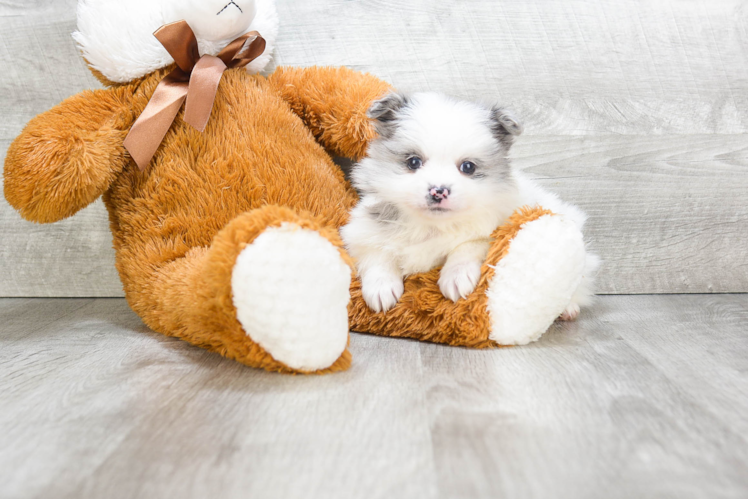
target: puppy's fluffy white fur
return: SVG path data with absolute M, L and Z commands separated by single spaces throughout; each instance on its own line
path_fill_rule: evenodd
M 490 234 L 508 218 L 518 207 L 540 205 L 573 220 L 581 229 L 587 217 L 577 208 L 564 202 L 510 167 L 507 155 L 514 138 L 522 132 L 522 127 L 513 115 L 500 107 L 491 108 L 433 93 L 423 93 L 410 96 L 392 93 L 372 105 L 369 115 L 374 121 L 379 137 L 371 143 L 366 158 L 354 167 L 351 178 L 362 198 L 340 233 L 351 255 L 357 262 L 364 299 L 374 311 L 386 311 L 396 304 L 403 292 L 403 277 L 442 266 L 439 285 L 444 296 L 456 302 L 473 291 L 480 277 L 480 269 L 490 247 Z M 588 305 L 593 295 L 592 277 L 600 260 L 588 253 L 585 277 L 561 319 L 576 319 L 580 305 Z

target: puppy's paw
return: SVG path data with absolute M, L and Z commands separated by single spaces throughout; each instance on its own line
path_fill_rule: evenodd
M 461 262 L 453 265 L 447 264 L 441 270 L 438 284 L 443 295 L 454 302 L 466 297 L 473 292 L 477 285 L 481 275 L 481 262 L 475 261 Z
M 571 303 L 564 311 L 559 317 L 559 320 L 564 321 L 575 321 L 580 313 L 580 306 L 575 303 Z
M 378 313 L 387 311 L 394 307 L 404 292 L 404 288 L 403 279 L 396 275 L 377 270 L 370 270 L 367 274 L 362 277 L 362 295 L 367 305 L 374 311 Z

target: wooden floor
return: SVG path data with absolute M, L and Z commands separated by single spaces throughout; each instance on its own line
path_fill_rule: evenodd
M 397 496 L 724 497 L 748 495 L 748 295 L 693 295 L 689 296 L 606 296 L 577 323 L 557 325 L 538 343 L 525 347 L 480 352 L 355 334 L 350 345 L 356 362 L 348 373 L 322 377 L 283 376 L 254 370 L 149 331 L 121 299 L 0 299 L 0 495 L 4 497 L 93 496 L 134 497 L 170 496 L 367 497 Z

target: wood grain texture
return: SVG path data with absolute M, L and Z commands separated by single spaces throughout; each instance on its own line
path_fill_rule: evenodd
M 591 249 L 605 258 L 598 280 L 599 288 L 604 293 L 689 293 L 744 291 L 748 285 L 748 134 L 730 135 L 705 134 L 688 136 L 529 136 L 518 141 L 512 155 L 516 166 L 538 179 L 539 183 L 567 200 L 574 200 L 590 217 L 585 231 Z
M 743 430 L 748 423 L 745 406 L 748 303 L 748 295 L 683 295 L 679 296 L 613 296 L 601 298 L 596 308 L 582 322 L 562 324 L 529 349 L 501 350 L 498 360 L 479 352 L 445 354 L 424 345 L 425 375 L 434 381 L 430 395 L 433 443 L 441 494 L 448 496 L 571 498 L 619 497 L 634 498 L 741 496 L 748 486 L 745 474 L 748 448 Z
M 748 45 L 748 4 L 742 0 L 690 1 L 686 2 L 635 0 L 590 2 L 579 0 L 561 2 L 497 0 L 439 1 L 368 0 L 359 2 L 314 0 L 278 2 L 283 26 L 278 51 L 279 63 L 288 65 L 341 64 L 373 73 L 408 91 L 434 90 L 470 99 L 483 98 L 511 104 L 528 123 L 527 133 L 544 135 L 651 134 L 745 133 L 748 125 L 747 63 Z
M 3 111 L 0 123 L 0 162 L 4 162 L 5 154 L 10 143 L 30 119 L 84 89 L 100 87 L 98 83 L 85 66 L 70 35 L 75 28 L 75 0 L 56 0 L 16 1 L 0 1 L 0 107 Z M 123 296 L 122 287 L 114 265 L 114 254 L 106 211 L 100 201 L 68 220 L 53 225 L 38 225 L 24 221 L 0 195 L 0 260 L 3 264 L 0 274 L 0 296 L 37 296 L 48 297 Z
M 496 101 L 512 106 L 525 122 L 526 134 L 519 139 L 514 154 L 518 166 L 538 176 L 543 184 L 586 209 L 591 216 L 587 232 L 594 250 L 606 260 L 599 277 L 601 293 L 675 293 L 748 292 L 748 252 L 746 243 L 748 100 L 748 2 L 741 0 L 644 1 L 638 0 L 591 2 L 580 0 L 563 2 L 474 0 L 455 2 L 420 0 L 277 0 L 282 23 L 275 63 L 287 65 L 345 65 L 380 76 L 403 90 L 435 90 L 466 98 Z M 10 142 L 31 117 L 81 89 L 99 86 L 81 62 L 69 33 L 74 29 L 74 0 L 0 1 L 0 162 Z M 1 199 L 0 204 L 0 257 L 7 266 L 0 275 L 0 296 L 120 296 L 105 214 L 100 203 L 60 225 L 38 227 L 25 222 Z
M 360 335 L 352 336 L 353 367 L 349 372 L 325 377 L 284 376 L 252 370 L 179 341 L 149 332 L 121 299 L 0 299 L 0 409 L 0 497 L 732 497 L 748 496 L 748 442 L 748 368 L 748 295 L 690 295 L 686 296 L 605 296 L 575 324 L 558 324 L 539 342 L 526 347 L 479 351 Z

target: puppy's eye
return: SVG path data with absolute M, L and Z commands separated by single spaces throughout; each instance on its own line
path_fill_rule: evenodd
M 423 163 L 421 158 L 417 157 L 412 157 L 407 160 L 407 165 L 410 170 L 416 170 L 422 167 Z
M 471 175 L 475 172 L 476 168 L 476 165 L 472 162 L 468 161 L 464 161 L 460 166 L 459 169 L 462 173 L 467 175 Z

